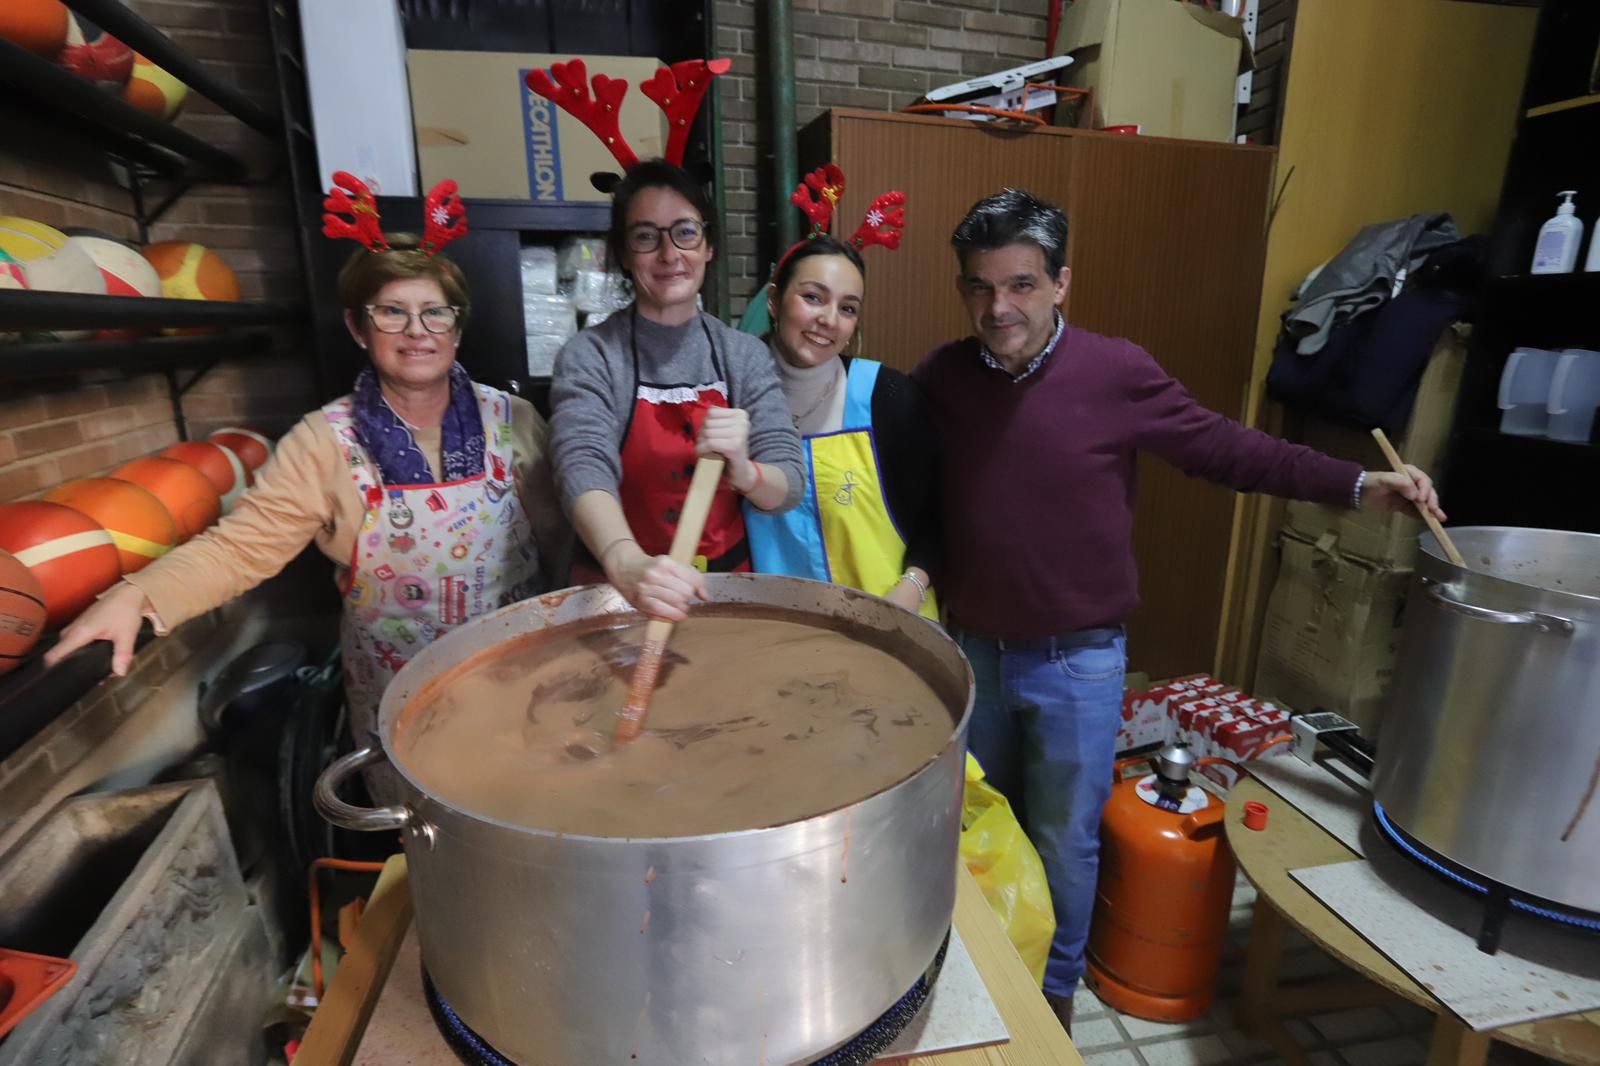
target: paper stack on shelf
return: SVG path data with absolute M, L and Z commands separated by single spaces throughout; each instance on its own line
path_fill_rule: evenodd
M 538 378 L 552 374 L 555 357 L 561 347 L 578 331 L 577 313 L 571 298 L 560 293 L 557 249 L 547 246 L 531 246 L 520 250 L 527 363 L 527 374 Z

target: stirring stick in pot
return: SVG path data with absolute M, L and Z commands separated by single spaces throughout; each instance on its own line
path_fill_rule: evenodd
M 1419 505 L 1416 509 L 1445 552 L 1449 560 L 1456 565 L 1465 568 L 1467 564 L 1448 535 L 1433 514 L 1425 508 Z M 1410 476 L 1403 461 L 1390 442 L 1383 429 L 1379 427 L 1370 431 L 1394 471 L 1406 477 Z
M 641 732 L 660 669 L 663 655 L 674 625 L 671 621 L 653 619 L 647 625 L 644 643 L 613 738 L 614 747 L 619 747 L 635 739 Z M 688 566 L 696 554 L 712 500 L 723 473 L 724 460 L 717 457 L 701 457 L 697 461 L 679 522 L 670 547 L 670 558 Z

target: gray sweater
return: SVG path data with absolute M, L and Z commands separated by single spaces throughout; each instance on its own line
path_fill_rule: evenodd
M 750 416 L 749 455 L 753 460 L 779 467 L 787 478 L 789 493 L 779 511 L 794 507 L 804 489 L 803 454 L 770 353 L 758 338 L 733 330 L 704 312 L 680 327 L 660 325 L 628 308 L 592 328 L 581 331 L 563 346 L 555 361 L 552 386 L 552 443 L 558 487 L 569 515 L 577 497 L 595 488 L 617 494 L 622 477 L 620 451 L 636 395 L 632 334 L 636 321 L 639 379 L 656 386 L 705 385 L 723 378 L 728 384 L 730 406 L 746 410 Z M 716 372 L 707 340 L 707 328 L 714 342 L 722 374 Z

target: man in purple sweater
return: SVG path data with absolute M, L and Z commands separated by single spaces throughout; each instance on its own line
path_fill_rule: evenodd
M 1073 994 L 1082 972 L 1098 869 L 1098 827 L 1110 789 L 1126 659 L 1123 621 L 1139 601 L 1132 543 L 1136 452 L 1147 449 L 1187 473 L 1233 489 L 1373 509 L 1428 508 L 1443 519 L 1432 483 L 1422 471 L 1375 472 L 1263 434 L 1202 407 L 1138 345 L 1069 326 L 1058 309 L 1068 291 L 1067 220 L 1059 208 L 1010 188 L 975 204 L 951 237 L 959 266 L 957 286 L 977 334 L 931 351 L 913 374 L 929 398 L 941 435 L 945 554 L 941 583 L 953 633 L 972 664 L 977 690 L 969 744 L 991 781 L 1011 799 L 1046 866 L 1057 920 L 1043 991 L 1069 1030 Z

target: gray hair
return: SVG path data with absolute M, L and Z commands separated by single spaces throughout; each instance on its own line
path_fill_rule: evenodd
M 964 269 L 967 253 L 993 250 L 1017 243 L 1029 243 L 1041 248 L 1051 278 L 1057 276 L 1065 265 L 1068 230 L 1068 218 L 1058 207 L 1023 190 L 1008 188 L 975 203 L 953 232 L 950 243 Z

